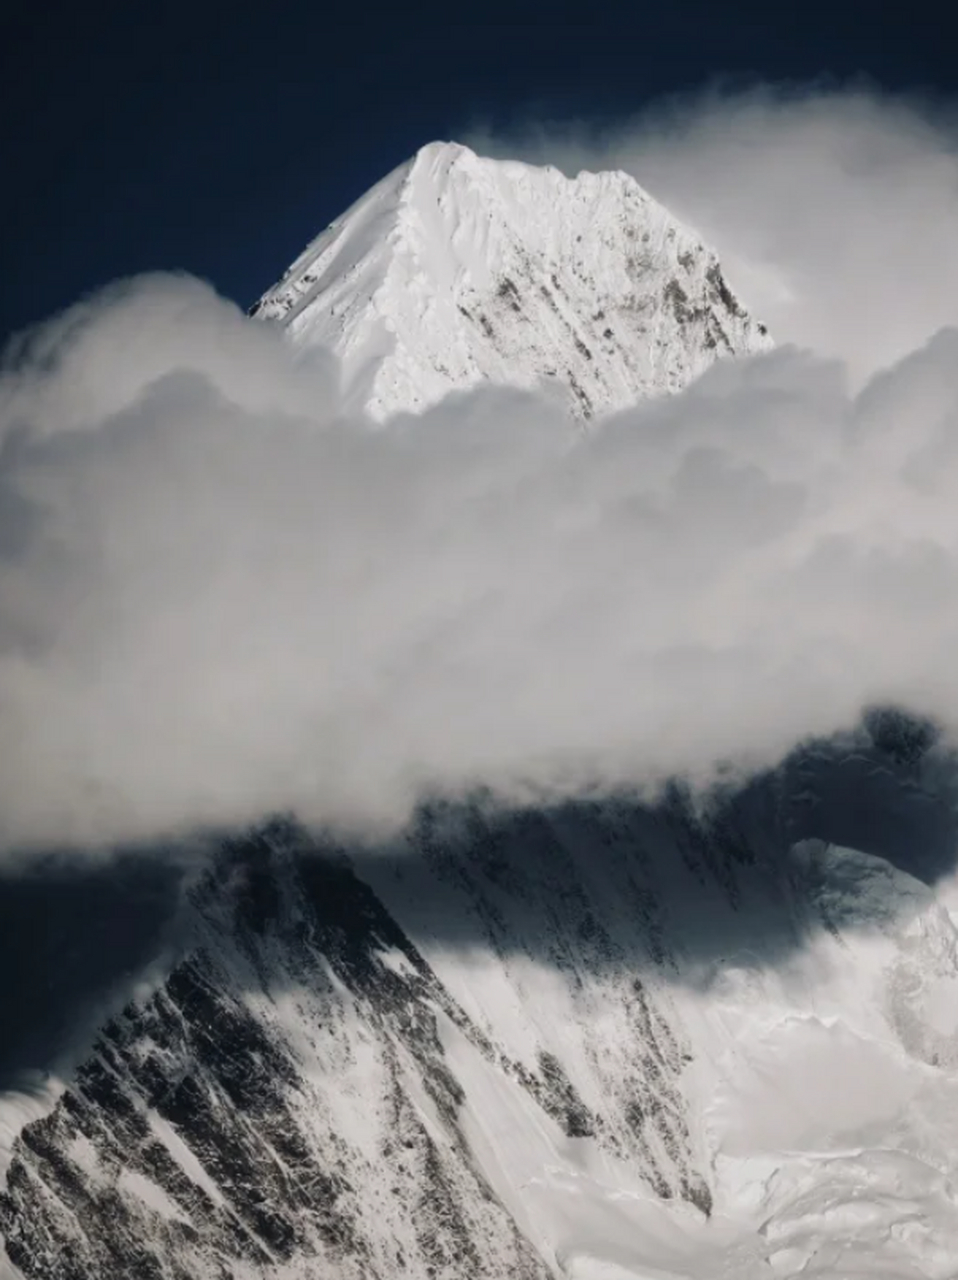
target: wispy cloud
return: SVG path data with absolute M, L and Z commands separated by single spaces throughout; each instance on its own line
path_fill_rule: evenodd
M 486 152 L 554 164 L 565 170 L 622 168 L 693 226 L 719 250 L 728 273 L 780 342 L 793 342 L 845 360 L 855 384 L 924 343 L 941 327 L 958 322 L 958 115 L 952 103 L 903 96 L 889 97 L 865 87 L 827 91 L 798 86 L 791 88 L 759 87 L 743 93 L 708 92 L 674 98 L 629 121 L 599 129 L 580 122 L 520 124 L 506 137 L 478 129 L 470 142 Z

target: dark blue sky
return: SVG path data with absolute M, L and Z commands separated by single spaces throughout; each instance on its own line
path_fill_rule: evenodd
M 601 6 L 571 5 L 391 6 L 383 12 L 347 1 L 240 5 L 100 0 L 95 4 L 9 0 L 0 27 L 0 168 L 4 193 L 0 202 L 0 339 L 119 275 L 154 268 L 184 268 L 211 280 L 221 291 L 247 305 L 276 278 L 311 237 L 367 187 L 427 140 L 458 136 L 477 122 L 504 127 L 519 120 L 573 116 L 598 120 L 630 114 L 661 94 L 701 86 L 717 75 L 777 81 L 866 74 L 883 87 L 950 90 L 958 79 L 952 47 L 934 23 L 922 23 L 917 6 L 839 0 L 828 6 L 769 0 L 665 0 Z

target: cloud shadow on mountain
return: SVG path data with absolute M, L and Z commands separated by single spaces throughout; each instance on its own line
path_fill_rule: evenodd
M 929 751 L 932 735 L 921 725 L 885 716 L 873 721 L 870 740 L 805 748 L 782 767 L 699 810 L 679 787 L 656 807 L 625 799 L 568 803 L 551 808 L 505 811 L 480 803 L 423 806 L 403 839 L 375 847 L 334 845 L 283 819 L 224 842 L 196 902 L 231 912 L 238 927 L 256 934 L 293 927 L 284 915 L 282 882 L 291 868 L 323 930 L 345 942 L 350 932 L 381 940 L 395 927 L 449 949 L 504 954 L 515 951 L 556 967 L 656 969 L 667 978 L 677 946 L 687 973 L 708 974 L 744 955 L 770 963 L 783 962 L 807 941 L 812 924 L 803 914 L 804 874 L 790 852 L 797 841 L 816 839 L 874 854 L 929 885 L 954 870 L 958 842 L 953 765 Z M 101 1019 L 137 989 L 137 983 L 174 962 L 190 864 L 162 849 L 146 849 L 97 860 L 48 856 L 4 865 L 0 875 L 0 1092 L 28 1071 L 54 1070 L 88 1041 Z

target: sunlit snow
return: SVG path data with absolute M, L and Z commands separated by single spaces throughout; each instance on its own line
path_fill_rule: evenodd
M 341 358 L 346 388 L 376 418 L 433 404 L 448 392 L 489 381 L 528 388 L 554 386 L 581 418 L 630 405 L 639 397 L 681 389 L 718 357 L 767 349 L 771 340 L 728 289 L 716 256 L 625 173 L 582 174 L 570 181 L 556 170 L 481 158 L 460 145 L 435 143 L 379 183 L 305 250 L 281 282 L 261 299 L 256 314 L 282 322 L 296 341 L 326 345 Z

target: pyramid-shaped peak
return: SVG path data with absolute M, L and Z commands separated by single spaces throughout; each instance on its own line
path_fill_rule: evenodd
M 582 173 L 571 179 L 554 168 L 483 157 L 459 143 L 438 141 L 429 143 L 369 191 L 312 243 L 256 308 L 263 317 L 283 323 L 296 341 L 326 345 L 340 356 L 347 398 L 382 419 L 399 410 L 419 410 L 455 390 L 486 381 L 531 388 L 545 383 L 565 390 L 574 413 L 585 418 L 623 407 L 647 395 L 678 390 L 720 356 L 746 354 L 770 345 L 764 327 L 752 319 L 728 287 L 714 252 L 623 172 Z

